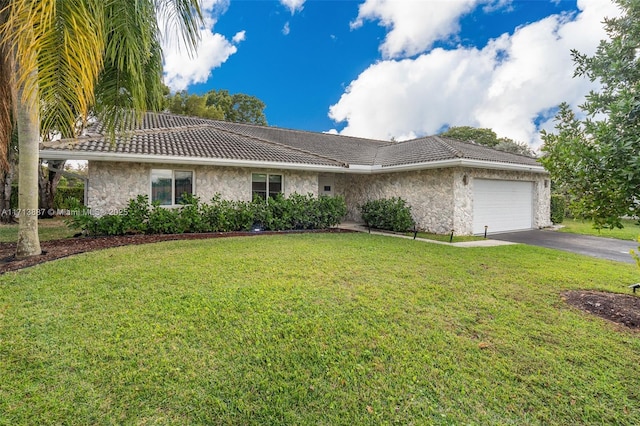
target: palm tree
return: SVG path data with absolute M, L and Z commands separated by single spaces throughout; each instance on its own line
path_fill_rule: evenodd
M 40 255 L 37 215 L 38 201 L 38 151 L 40 138 L 53 132 L 69 137 L 77 133 L 91 113 L 97 114 L 113 133 L 133 109 L 139 118 L 143 111 L 157 107 L 162 96 L 161 72 L 162 64 L 158 15 L 167 23 L 167 28 L 180 30 L 187 49 L 196 45 L 201 17 L 199 0 L 0 0 L 0 118 L 0 157 L 5 159 L 13 116 L 18 130 L 19 174 L 19 233 L 16 257 Z

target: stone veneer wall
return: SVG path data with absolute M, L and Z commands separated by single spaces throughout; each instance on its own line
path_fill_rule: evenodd
M 251 200 L 251 173 L 274 173 L 283 175 L 285 197 L 294 193 L 305 194 L 311 193 L 317 196 L 318 188 L 317 173 L 300 171 L 256 169 L 232 167 L 186 166 L 160 164 L 90 161 L 87 205 L 95 215 L 114 214 L 126 207 L 129 200 L 138 196 L 150 194 L 150 170 L 156 168 L 194 171 L 194 194 L 204 202 L 209 202 L 215 194 L 219 193 L 223 199 L 247 201 Z
M 371 175 L 342 174 L 336 175 L 336 193 L 345 196 L 348 210 L 347 220 L 362 221 L 358 207 L 366 201 L 381 198 L 401 197 L 411 205 L 414 219 L 420 229 L 430 232 L 445 234 L 453 230 L 456 235 L 467 235 L 472 233 L 473 219 L 473 178 L 534 181 L 534 227 L 542 228 L 550 225 L 550 188 L 548 176 L 529 172 L 500 171 L 484 169 L 451 168 Z
M 342 174 L 336 175 L 336 193 L 345 197 L 348 211 L 347 220 L 362 221 L 358 206 L 369 200 L 382 198 L 401 197 L 411 205 L 414 219 L 420 228 L 434 233 L 447 233 L 452 229 L 453 223 L 454 202 L 453 169 L 434 169 L 418 171 L 369 175 Z
M 335 174 L 336 195 L 344 195 L 348 210 L 347 220 L 362 221 L 358 207 L 368 200 L 382 198 L 401 197 L 411 205 L 414 218 L 421 229 L 437 233 L 448 233 L 453 229 L 456 235 L 472 234 L 473 210 L 473 178 L 519 180 L 534 182 L 534 226 L 539 228 L 550 226 L 550 185 L 548 176 L 536 173 L 458 168 L 448 168 L 372 175 L 366 174 Z M 285 195 L 310 193 L 318 196 L 318 174 L 314 172 L 202 166 L 184 167 L 159 164 L 90 161 L 87 204 L 95 215 L 113 214 L 126 207 L 129 200 L 141 194 L 150 194 L 150 172 L 152 168 L 168 168 L 195 171 L 195 194 L 204 202 L 209 202 L 217 192 L 224 200 L 251 200 L 251 173 L 277 173 L 283 175 Z

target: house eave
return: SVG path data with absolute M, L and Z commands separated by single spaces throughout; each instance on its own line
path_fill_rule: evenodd
M 277 169 L 300 170 L 323 172 L 341 172 L 346 169 L 342 166 L 316 165 L 312 164 L 245 160 L 213 158 L 190 157 L 157 155 L 144 155 L 113 153 L 85 152 L 77 152 L 58 150 L 52 150 L 42 149 L 40 152 L 40 158 L 44 160 L 74 160 L 124 162 L 168 164 L 199 166 L 239 167 Z
M 498 170 L 516 171 L 533 173 L 548 174 L 544 167 L 531 165 L 513 163 L 509 163 L 481 160 L 477 160 L 456 158 L 443 160 L 391 166 L 384 166 L 376 165 L 372 166 L 352 165 L 345 172 L 350 173 L 367 174 L 390 173 L 431 169 L 459 167 Z
M 46 160 L 72 160 L 105 161 L 189 165 L 259 168 L 341 173 L 356 174 L 368 174 L 391 173 L 443 168 L 462 167 L 485 169 L 515 171 L 546 174 L 549 173 L 541 166 L 480 160 L 464 159 L 460 158 L 391 166 L 350 164 L 342 166 L 320 165 L 297 163 L 211 158 L 153 155 L 130 154 L 106 152 L 80 152 L 76 151 L 41 149 L 40 158 Z

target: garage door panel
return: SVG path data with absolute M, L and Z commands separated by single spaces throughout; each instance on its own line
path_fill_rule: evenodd
M 488 225 L 488 232 L 499 232 L 528 229 L 532 229 L 533 209 L 533 182 L 482 179 L 474 179 L 473 232 L 479 234 L 484 232 L 484 227 Z

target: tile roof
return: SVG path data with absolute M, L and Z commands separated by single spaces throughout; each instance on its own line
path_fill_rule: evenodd
M 390 167 L 458 159 L 473 160 L 529 166 L 540 166 L 536 159 L 497 150 L 472 143 L 436 136 L 425 137 L 397 143 L 377 140 L 253 125 L 234 123 L 163 113 L 146 113 L 141 121 L 130 120 L 125 127 L 125 131 L 117 136 L 114 142 L 103 134 L 104 130 L 99 122 L 88 126 L 82 138 L 45 144 L 45 150 L 74 153 L 108 153 L 147 156 L 153 155 L 202 159 L 221 159 L 344 167 L 351 165 Z
M 383 167 L 424 163 L 453 159 L 463 159 L 535 166 L 541 166 L 536 159 L 529 157 L 497 150 L 473 143 L 437 136 L 430 136 L 402 142 L 389 146 L 382 147 L 379 151 L 375 161 Z

